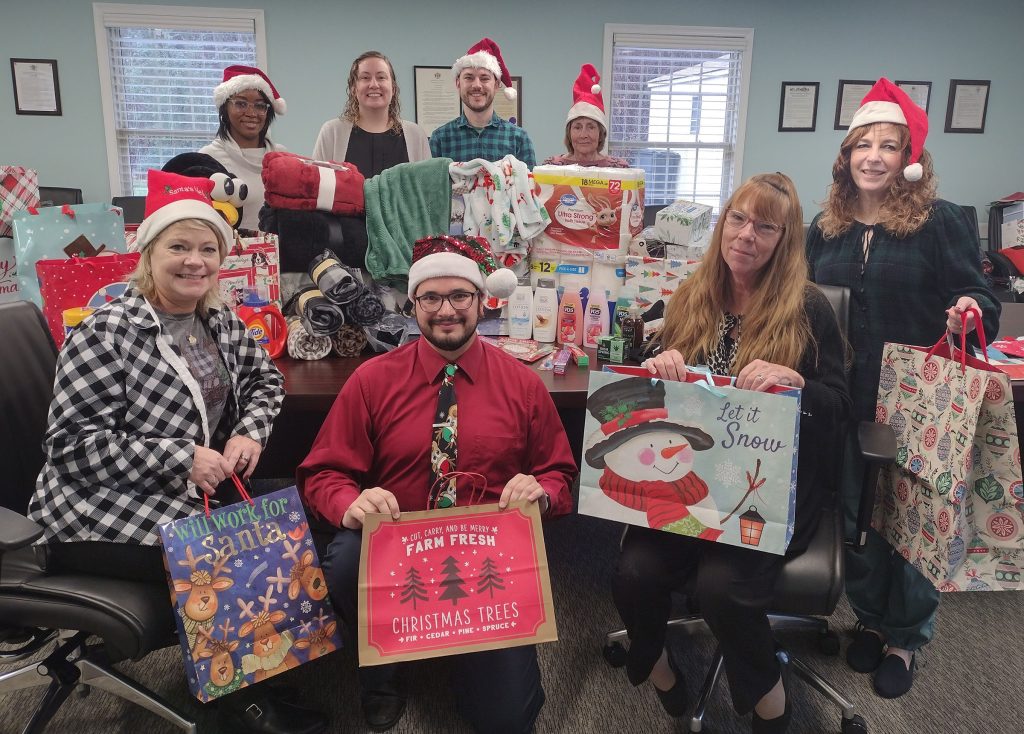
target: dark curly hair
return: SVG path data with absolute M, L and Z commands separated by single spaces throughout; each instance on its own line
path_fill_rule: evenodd
M 230 140 L 230 121 L 228 115 L 228 107 L 231 102 L 230 97 L 218 108 L 219 126 L 217 132 L 217 136 L 222 139 L 226 140 Z M 259 92 L 261 97 L 268 105 L 265 123 L 259 134 L 259 147 L 264 147 L 266 143 L 266 137 L 270 127 L 276 116 L 272 102 L 262 91 L 254 90 Z

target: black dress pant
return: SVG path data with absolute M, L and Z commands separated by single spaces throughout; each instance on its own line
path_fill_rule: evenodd
M 767 613 L 784 557 L 640 527 L 630 527 L 626 533 L 613 582 L 614 601 L 630 637 L 627 671 L 630 682 L 637 686 L 647 679 L 665 647 L 666 628 L 672 608 L 671 595 L 673 591 L 682 591 L 696 601 L 707 624 L 719 642 L 735 710 L 742 715 L 751 711 L 755 705 L 778 681 L 780 672 Z
M 452 685 L 456 696 L 458 711 L 478 732 L 520 734 L 530 732 L 545 700 L 535 646 L 529 645 L 453 656 Z M 361 532 L 341 528 L 331 542 L 322 563 L 322 567 L 335 609 L 348 628 L 352 639 L 356 639 L 358 619 L 358 572 L 361 549 Z M 374 692 L 397 693 L 396 680 L 404 664 L 359 667 L 359 676 L 363 695 Z

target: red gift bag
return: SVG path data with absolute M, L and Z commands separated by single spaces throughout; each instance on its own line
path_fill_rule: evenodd
M 43 303 L 43 312 L 50 330 L 58 347 L 62 346 L 65 336 L 62 314 L 67 309 L 79 307 L 97 308 L 119 296 L 127 286 L 127 277 L 136 267 L 140 257 L 139 253 L 124 254 L 107 254 L 86 258 L 38 260 L 35 267 Z

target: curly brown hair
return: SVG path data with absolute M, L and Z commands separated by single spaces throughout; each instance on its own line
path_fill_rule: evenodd
M 880 122 L 851 129 L 843 141 L 833 167 L 833 182 L 830 186 L 818 224 L 826 239 L 833 239 L 849 230 L 854 220 L 859 192 L 850 173 L 850 161 L 853 147 L 878 125 L 891 125 L 898 135 L 898 141 L 903 153 L 903 165 L 907 164 L 910 154 L 910 133 L 906 125 Z M 933 202 L 937 197 L 937 182 L 931 156 L 923 149 L 919 161 L 923 169 L 923 176 L 919 181 L 910 182 L 900 173 L 890 185 L 876 222 L 898 238 L 904 238 L 920 230 L 930 217 Z
M 348 94 L 346 105 L 341 117 L 356 125 L 359 117 L 359 106 L 355 94 L 355 88 L 359 71 L 359 65 L 365 60 L 372 58 L 382 59 L 387 65 L 390 73 L 393 92 L 392 98 L 388 109 L 389 131 L 396 135 L 401 134 L 403 130 L 400 113 L 399 87 L 393 66 L 390 60 L 380 52 L 371 50 L 363 53 L 354 60 L 350 69 L 347 86 Z

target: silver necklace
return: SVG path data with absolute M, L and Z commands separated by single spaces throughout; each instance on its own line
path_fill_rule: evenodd
M 196 323 L 196 312 L 192 312 L 192 319 L 188 336 L 187 337 L 188 343 L 193 346 L 197 344 L 198 338 L 194 334 Z

